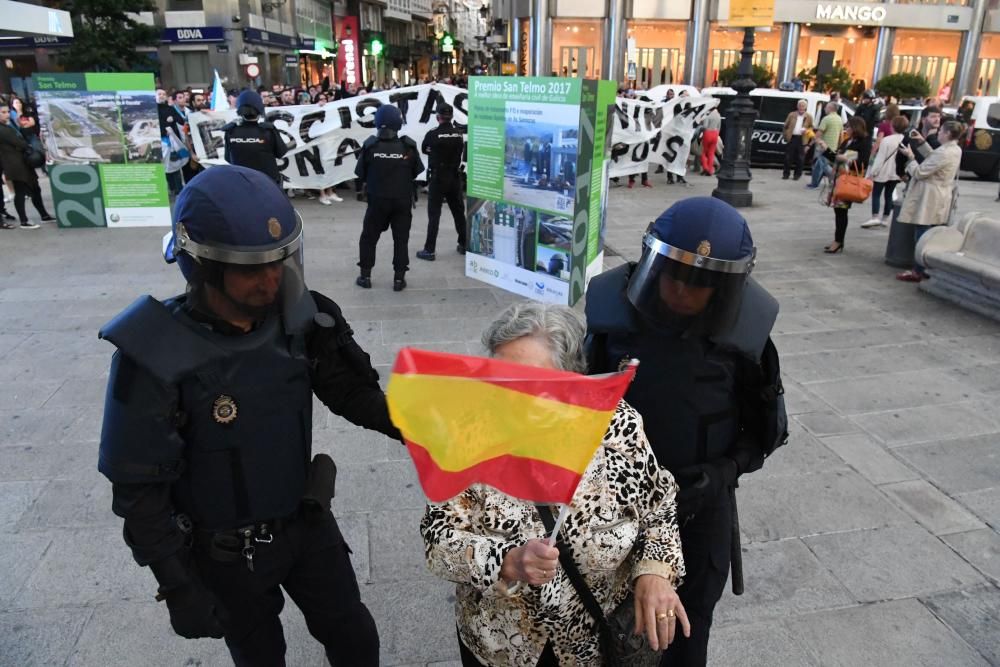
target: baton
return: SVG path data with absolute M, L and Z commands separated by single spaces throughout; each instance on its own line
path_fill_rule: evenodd
M 734 486 L 730 486 L 728 490 L 732 509 L 732 518 L 731 529 L 732 533 L 731 544 L 731 558 L 732 590 L 733 594 L 738 596 L 743 594 L 744 590 L 744 581 L 742 563 L 741 540 L 738 512 Z

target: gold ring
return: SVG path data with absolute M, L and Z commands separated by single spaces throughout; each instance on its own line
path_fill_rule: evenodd
M 657 620 L 663 620 L 669 617 L 668 613 L 661 613 L 656 615 Z
M 672 618 L 674 617 L 674 612 L 672 609 L 667 611 L 667 617 Z

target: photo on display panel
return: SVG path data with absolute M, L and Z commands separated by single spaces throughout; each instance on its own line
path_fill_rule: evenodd
M 530 209 L 492 200 L 470 199 L 469 203 L 467 252 L 493 259 L 534 272 L 537 252 L 538 217 L 545 217 Z
M 579 116 L 577 107 L 559 104 L 506 102 L 505 110 L 504 199 L 550 212 L 573 215 Z

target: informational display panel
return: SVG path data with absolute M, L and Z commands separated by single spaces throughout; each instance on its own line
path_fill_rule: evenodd
M 609 138 L 616 91 L 614 82 L 569 78 L 531 78 L 473 77 L 469 82 L 468 199 L 466 275 L 518 294 L 541 301 L 573 305 L 584 295 L 587 280 L 601 271 L 610 150 Z
M 160 127 L 153 74 L 149 73 L 88 73 L 84 74 L 37 74 L 33 76 L 42 131 L 41 137 L 51 168 L 51 179 L 56 216 L 60 227 L 100 227 L 169 226 L 171 222 L 168 193 L 163 165 Z

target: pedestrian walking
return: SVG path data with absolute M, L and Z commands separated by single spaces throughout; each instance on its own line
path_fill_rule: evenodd
M 347 546 L 330 508 L 336 467 L 328 455 L 311 456 L 311 427 L 314 394 L 333 412 L 356 424 L 399 439 L 367 354 L 358 346 L 337 304 L 303 283 L 302 221 L 273 181 L 256 170 L 220 165 L 191 180 L 177 200 L 168 252 L 176 260 L 189 286 L 185 294 L 161 302 L 147 295 L 140 298 L 101 329 L 100 336 L 116 345 L 108 382 L 98 468 L 113 484 L 112 510 L 124 519 L 124 536 L 137 562 L 153 571 L 175 632 L 184 638 L 224 637 L 235 665 L 283 665 L 286 646 L 279 617 L 286 592 L 303 613 L 310 633 L 323 645 L 331 665 L 378 666 L 379 642 L 375 622 L 361 601 Z
M 710 176 L 714 175 L 715 167 L 715 159 L 722 119 L 717 107 L 711 110 L 705 120 L 701 140 L 701 153 L 700 160 L 702 173 Z
M 391 229 L 394 247 L 393 258 L 394 277 L 393 291 L 401 291 L 406 288 L 405 275 L 408 269 L 408 244 L 415 190 L 414 180 L 424 169 L 416 145 L 411 138 L 397 134 L 402 126 L 402 115 L 395 106 L 383 105 L 378 110 L 375 117 L 376 135 L 368 138 L 362 146 L 355 172 L 358 179 L 366 189 L 368 202 L 359 243 L 359 260 L 360 274 L 356 280 L 356 285 L 367 289 L 371 288 L 371 272 L 375 263 L 377 242 L 384 231 Z
M 834 174 L 830 205 L 834 209 L 835 223 L 835 237 L 832 243 L 824 247 L 824 252 L 828 254 L 835 254 L 843 251 L 848 221 L 848 213 L 851 206 L 851 202 L 836 200 L 833 196 L 836 186 L 836 181 L 839 176 L 847 172 L 864 173 L 867 168 L 871 153 L 871 138 L 867 131 L 867 126 L 862 118 L 854 116 L 850 119 L 845 137 L 837 151 L 834 163 Z
M 658 464 L 671 472 L 679 485 L 677 513 L 686 574 L 678 593 L 690 620 L 691 637 L 677 636 L 664 655 L 662 666 L 705 666 L 713 612 L 729 575 L 731 555 L 738 553 L 734 487 L 739 476 L 760 469 L 765 458 L 786 441 L 787 431 L 777 353 L 769 337 L 779 309 L 776 300 L 749 276 L 757 256 L 748 225 L 737 210 L 715 198 L 696 197 L 677 202 L 652 223 L 644 238 L 640 262 L 628 263 L 593 278 L 587 290 L 588 368 L 591 373 L 611 372 L 634 357 L 643 360 L 624 400 L 638 411 Z M 733 582 L 742 578 L 738 563 L 733 564 Z
M 869 168 L 869 176 L 873 182 L 873 190 L 871 198 L 872 218 L 860 225 L 866 229 L 881 227 L 886 227 L 891 218 L 893 206 L 893 193 L 899 181 L 896 165 L 896 156 L 905 137 L 905 132 L 909 125 L 908 117 L 896 114 L 891 123 L 892 133 L 881 137 Z M 880 206 L 884 197 L 881 213 Z
M 454 225 L 457 235 L 457 252 L 465 255 L 466 241 L 465 196 L 465 180 L 462 171 L 462 163 L 465 151 L 465 130 L 453 125 L 453 107 L 443 103 L 438 106 L 437 113 L 438 126 L 427 133 L 421 147 L 423 153 L 428 156 L 428 223 L 427 234 L 423 248 L 416 253 L 417 258 L 434 262 L 436 255 L 436 244 L 443 201 L 447 203 L 454 220 Z
M 56 220 L 46 210 L 39 185 L 36 169 L 41 164 L 29 164 L 26 152 L 31 152 L 31 145 L 24 136 L 21 129 L 11 118 L 11 108 L 5 103 L 0 103 L 0 163 L 4 175 L 15 186 L 14 205 L 22 229 L 36 229 L 40 226 L 29 221 L 24 200 L 30 199 L 42 222 L 47 222 Z M 14 226 L 5 220 L 2 224 L 3 229 L 10 229 Z M 40 162 L 44 165 L 44 155 Z
M 280 187 L 282 183 L 282 178 L 278 168 L 277 160 L 284 156 L 287 150 L 286 145 L 274 125 L 266 120 L 263 101 L 260 95 L 252 90 L 243 90 L 237 99 L 237 120 L 224 125 L 224 158 L 230 164 L 254 169 L 267 175 Z
M 792 168 L 794 168 L 794 180 L 800 180 L 803 171 L 804 151 L 804 136 L 813 129 L 813 118 L 807 111 L 808 103 L 805 99 L 798 101 L 796 110 L 787 115 L 783 129 L 783 136 L 786 143 L 782 178 L 787 180 L 790 176 Z
M 900 151 L 907 161 L 906 171 L 910 179 L 898 217 L 898 223 L 914 225 L 914 244 L 918 242 L 921 236 L 932 227 L 947 224 L 951 213 L 957 174 L 960 167 L 962 151 L 957 140 L 964 135 L 965 127 L 957 121 L 948 121 L 943 124 L 937 134 L 940 144 L 921 162 L 917 162 L 913 148 L 901 146 Z M 916 262 L 913 269 L 898 273 L 895 279 L 907 282 L 919 282 L 929 277 L 923 266 Z M 916 144 L 919 150 L 919 139 Z

